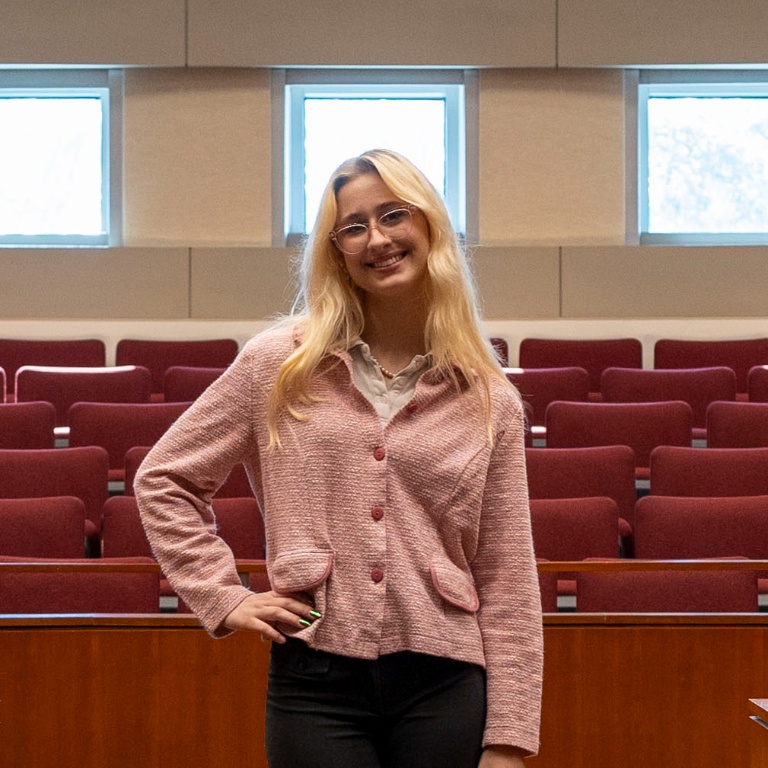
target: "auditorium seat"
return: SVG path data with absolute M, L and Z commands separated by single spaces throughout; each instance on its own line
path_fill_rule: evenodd
M 81 558 L 85 556 L 84 538 L 85 506 L 81 499 L 69 496 L 36 498 L 0 498 L 0 556 L 63 558 Z
M 671 369 L 688 368 L 702 368 L 724 366 L 733 370 L 736 377 L 738 399 L 746 399 L 748 390 L 748 373 L 753 366 L 768 364 L 768 338 L 754 338 L 756 339 L 716 340 L 698 340 L 658 339 L 654 345 L 654 368 L 667 368 Z
M 648 480 L 651 450 L 660 445 L 692 446 L 692 410 L 687 403 L 678 401 L 639 403 L 578 403 L 558 401 L 550 404 L 546 413 L 547 448 L 573 448 L 612 445 L 627 445 L 634 451 L 636 479 Z
M 16 373 L 16 394 L 18 402 L 37 401 L 49 401 L 56 407 L 56 427 L 68 427 L 69 407 L 77 402 L 111 402 L 134 403 L 150 402 L 151 382 L 149 371 L 141 366 L 118 366 L 91 368 L 80 368 L 45 366 L 23 366 Z
M 96 445 L 103 447 L 109 455 L 109 481 L 123 483 L 125 479 L 125 457 L 128 450 L 133 447 L 153 445 L 186 409 L 190 403 L 111 403 L 77 402 L 69 408 L 69 447 Z
M 749 496 L 768 495 L 768 448 L 691 448 L 668 446 L 661 446 L 652 451 L 650 463 L 650 491 L 652 495 L 669 496 L 706 497 Z
M 768 403 L 754 402 L 732 402 L 718 401 L 710 404 L 706 412 L 707 446 L 713 448 L 735 448 L 768 447 Z
M 163 388 L 164 400 L 168 402 L 190 402 L 196 400 L 205 390 L 212 383 L 223 374 L 227 368 L 179 366 L 172 366 L 165 372 Z
M 112 566 L 139 565 L 154 565 L 150 558 L 120 558 L 112 560 L 83 559 L 66 561 L 65 566 L 79 563 L 88 564 L 97 570 L 80 571 L 60 570 L 11 570 L 3 565 L 20 565 L 19 559 L 0 558 L 0 614 L 120 614 L 124 613 L 147 614 L 159 613 L 160 607 L 160 577 L 157 571 L 118 571 Z M 42 559 L 31 561 L 40 566 L 53 565 L 57 560 Z M 30 562 L 26 557 L 24 563 Z
M 586 369 L 590 378 L 590 399 L 600 400 L 600 382 L 603 371 L 609 367 L 642 368 L 642 343 L 637 339 L 631 338 L 609 339 L 561 339 L 527 338 L 520 342 L 518 367 L 525 368 L 580 367 Z
M 495 351 L 500 364 L 504 367 L 509 366 L 509 352 L 508 343 L 505 338 L 497 337 L 493 337 L 489 339 L 492 346 Z
M 551 561 L 575 561 L 593 558 L 619 558 L 618 513 L 616 502 L 609 497 L 583 497 L 560 499 L 530 499 L 530 507 L 533 541 L 536 558 Z M 575 592 L 574 574 L 570 573 L 559 573 L 557 579 L 558 594 L 572 596 Z
M 618 514 L 618 534 L 622 537 L 627 553 L 631 552 L 631 540 L 634 517 L 634 509 L 637 496 L 635 478 L 635 461 L 632 449 L 623 445 L 579 448 L 526 448 L 526 462 L 530 499 L 554 499 L 608 497 L 616 502 Z
M 551 402 L 560 400 L 564 401 L 585 402 L 589 396 L 589 375 L 583 367 L 566 367 L 562 368 L 505 368 L 505 374 L 518 390 L 524 402 L 530 406 L 530 424 L 536 428 L 533 433 L 544 437 L 546 408 Z
M 0 403 L 0 449 L 32 449 L 55 448 L 55 436 L 56 414 L 54 406 L 50 402 L 39 401 L 19 403 Z
M 0 404 L 5 403 L 7 396 L 7 381 L 5 371 L 1 366 L 0 369 Z
M 0 449 L 0 498 L 13 499 L 58 496 L 73 496 L 82 500 L 85 506 L 85 535 L 94 545 L 98 540 L 101 530 L 101 509 L 108 495 L 108 454 L 103 448 L 95 446 L 88 447 L 27 450 Z
M 748 400 L 752 402 L 768 402 L 768 365 L 754 366 L 749 372 L 748 377 L 747 392 Z
M 215 497 L 241 498 L 253 496 L 253 492 L 243 465 L 239 464 L 234 466 L 229 475 L 222 485 L 216 492 Z M 138 468 L 151 449 L 149 446 L 130 448 L 126 453 L 125 460 L 125 494 L 134 495 L 133 485 Z
M 601 382 L 602 397 L 605 402 L 647 402 L 677 400 L 685 401 L 691 406 L 693 419 L 693 438 L 706 439 L 706 409 L 711 402 L 719 400 L 732 401 L 736 400 L 736 378 L 733 371 L 725 366 L 693 369 L 645 369 L 607 368 L 603 374 Z
M 118 341 L 116 348 L 116 365 L 130 365 L 143 366 L 150 371 L 152 379 L 152 399 L 158 401 L 163 399 L 164 376 L 166 371 L 173 366 L 224 368 L 230 365 L 237 355 L 239 346 L 236 340 L 230 338 L 186 340 L 162 340 L 122 339 Z
M 706 612 L 726 613 L 759 611 L 757 572 L 742 570 L 692 570 L 660 570 L 638 571 L 582 572 L 576 573 L 576 612 L 595 613 L 695 613 Z
M 17 370 L 24 365 L 102 367 L 106 365 L 106 350 L 104 342 L 99 339 L 57 339 L 39 340 L 0 338 L 0 366 L 5 370 L 7 391 L 9 400 L 15 399 L 15 378 Z

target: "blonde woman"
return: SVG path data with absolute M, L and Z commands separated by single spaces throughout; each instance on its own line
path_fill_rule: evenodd
M 250 341 L 227 372 L 182 416 L 146 458 L 135 485 L 148 537 L 170 583 L 214 637 L 250 629 L 273 641 L 267 704 L 267 750 L 270 768 L 521 768 L 522 758 L 538 749 L 542 659 L 541 608 L 531 539 L 524 460 L 523 411 L 481 331 L 470 272 L 440 197 L 419 170 L 396 153 L 377 149 L 346 162 L 333 174 L 323 197 L 316 226 L 304 249 L 297 309 L 291 317 Z M 270 592 L 252 593 L 241 585 L 230 550 L 216 534 L 210 497 L 236 463 L 244 462 L 264 516 Z

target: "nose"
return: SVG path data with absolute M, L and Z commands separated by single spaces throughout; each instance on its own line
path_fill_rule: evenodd
M 369 225 L 368 240 L 368 247 L 375 246 L 380 243 L 388 243 L 391 239 L 379 229 L 378 223 Z

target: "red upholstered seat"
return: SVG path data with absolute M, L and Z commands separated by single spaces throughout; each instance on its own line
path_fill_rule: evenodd
M 0 366 L 5 370 L 8 392 L 12 400 L 15 390 L 15 377 L 17 369 L 26 365 L 51 366 L 76 366 L 101 367 L 106 365 L 106 350 L 104 342 L 99 339 L 59 339 L 37 340 L 2 338 L 0 342 Z
M 0 449 L 26 449 L 55 448 L 55 439 L 56 413 L 55 408 L 51 403 L 43 401 L 18 403 L 0 403 Z
M 588 400 L 589 392 L 589 375 L 583 367 L 567 367 L 563 368 L 505 368 L 505 375 L 515 385 L 524 401 L 530 406 L 530 418 L 533 425 L 540 427 L 545 425 L 546 408 L 553 401 L 567 401 L 584 402 Z
M 707 445 L 713 448 L 735 448 L 768 447 L 768 403 L 752 402 L 732 402 L 718 401 L 710 404 L 706 412 Z
M 169 402 L 191 402 L 198 398 L 227 368 L 221 367 L 207 367 L 171 366 L 164 374 L 164 401 Z
M 85 554 L 84 543 L 85 505 L 81 499 L 69 496 L 57 497 L 0 499 L 0 556 L 64 558 L 82 558 Z
M 150 402 L 151 382 L 149 370 L 138 366 L 119 366 L 92 368 L 80 368 L 41 366 L 23 366 L 16 373 L 16 399 L 20 402 L 41 400 L 51 402 L 56 409 L 56 426 L 67 426 L 69 409 L 75 402 L 130 403 Z
M 748 374 L 747 395 L 749 402 L 768 402 L 768 365 L 762 365 L 751 368 Z
M 520 344 L 518 365 L 522 368 L 581 367 L 588 371 L 590 379 L 590 392 L 593 399 L 600 399 L 600 376 L 607 367 L 642 368 L 642 343 L 637 339 L 632 338 L 610 339 L 558 339 L 526 338 Z
M 680 369 L 685 368 L 702 368 L 724 366 L 733 370 L 736 377 L 737 392 L 743 396 L 748 392 L 748 373 L 753 366 L 768 364 L 768 338 L 720 340 L 695 340 L 659 339 L 654 344 L 654 368 Z
M 146 367 L 151 372 L 153 400 L 162 399 L 165 373 L 171 366 L 226 368 L 237 356 L 239 346 L 236 340 L 228 338 L 219 339 L 167 340 L 121 339 L 116 346 L 116 365 L 134 365 Z

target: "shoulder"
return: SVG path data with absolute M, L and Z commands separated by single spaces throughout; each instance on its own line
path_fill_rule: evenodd
M 260 365 L 281 364 L 293 351 L 297 345 L 297 341 L 300 337 L 301 321 L 296 319 L 282 320 L 277 324 L 253 336 L 243 347 L 241 353 L 242 357 Z
M 509 381 L 497 375 L 490 375 L 488 380 L 491 403 L 492 417 L 507 421 L 511 419 L 522 421 L 524 417 L 524 409 L 520 395 Z

